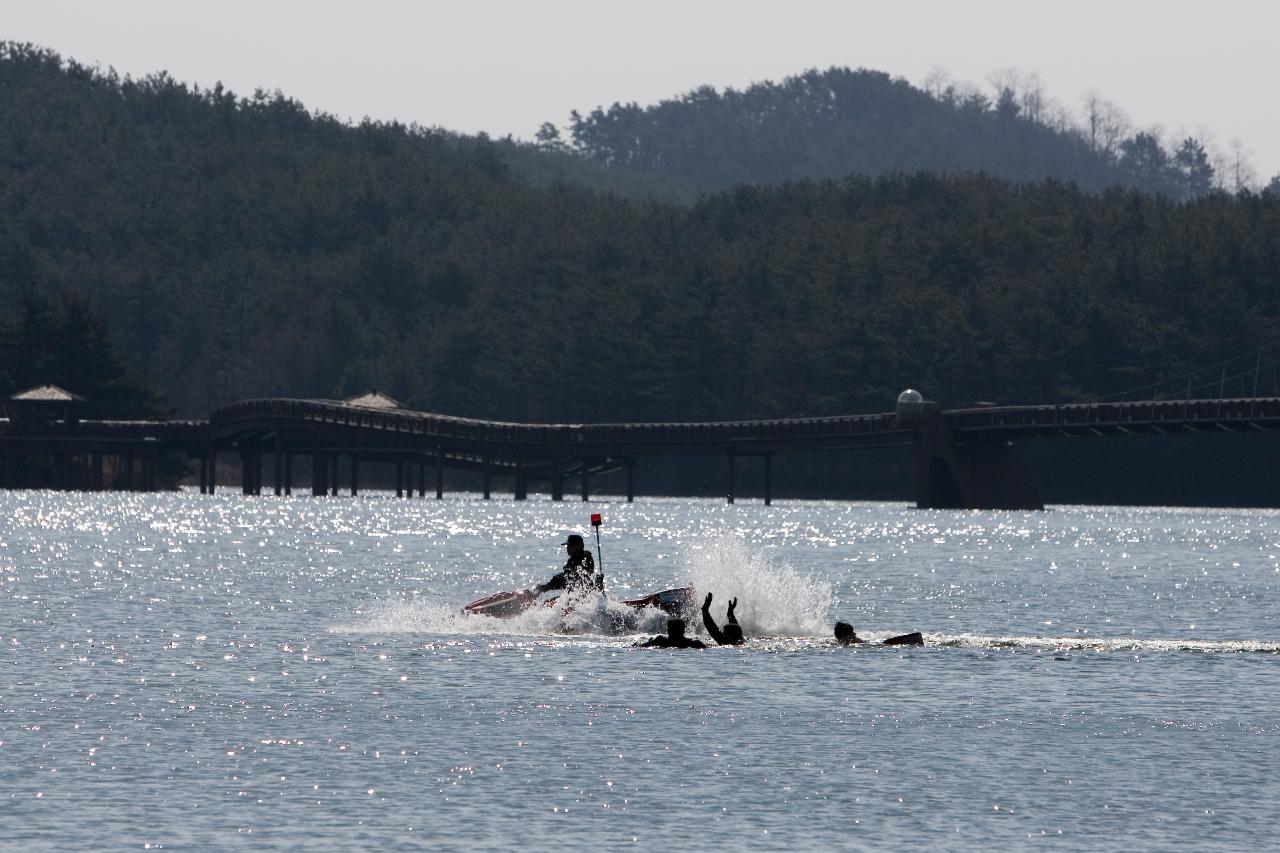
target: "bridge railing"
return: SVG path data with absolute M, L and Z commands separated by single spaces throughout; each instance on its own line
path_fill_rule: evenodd
M 405 410 L 384 411 L 332 401 L 272 398 L 236 402 L 216 411 L 209 421 L 214 430 L 232 430 L 240 423 L 297 420 L 361 429 L 406 433 L 444 440 L 534 445 L 732 444 L 795 439 L 817 439 L 876 434 L 898 429 L 895 416 L 888 414 L 773 420 L 690 423 L 527 424 L 471 419 Z
M 1280 398 L 1232 398 L 1227 399 L 1171 400 L 1136 402 L 1067 404 L 1047 406 L 992 407 L 977 409 L 953 409 L 942 412 L 949 428 L 964 430 L 1039 428 L 1057 427 L 1062 428 L 1135 424 L 1240 422 L 1280 420 Z

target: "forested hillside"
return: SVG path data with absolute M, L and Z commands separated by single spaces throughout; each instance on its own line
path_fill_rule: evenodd
M 1020 183 L 980 176 L 893 175 L 734 188 L 689 206 L 633 202 L 562 184 L 541 189 L 513 176 L 495 143 L 399 125 L 345 125 L 278 95 L 193 91 L 163 75 L 134 81 L 64 63 L 51 53 L 9 45 L 0 56 L 0 291 L 6 305 L 21 294 L 83 292 L 104 315 L 129 365 L 183 413 L 204 414 L 213 405 L 253 395 L 342 396 L 377 387 L 417 407 L 453 414 L 526 420 L 704 419 L 885 410 L 901 388 L 913 384 L 939 400 L 1053 401 L 1077 399 L 1172 376 L 1280 336 L 1280 200 L 1269 196 L 1211 194 L 1183 203 L 1119 188 L 1095 194 L 1058 181 Z
M 1134 129 L 1120 107 L 1092 94 L 1077 115 L 1051 99 L 1035 77 L 1006 72 L 998 77 L 991 95 L 970 86 L 933 78 L 929 92 L 878 71 L 832 68 L 734 90 L 705 86 L 655 105 L 619 104 L 569 116 L 567 137 L 551 122 L 537 133 L 543 151 L 575 153 L 602 168 L 594 172 L 578 170 L 577 180 L 637 194 L 644 188 L 638 176 L 651 175 L 651 196 L 692 199 L 700 192 L 723 190 L 738 184 L 775 184 L 787 181 L 908 172 L 983 173 L 1016 181 L 1063 180 L 1096 192 L 1116 184 L 1181 199 L 1197 198 L 1216 188 L 1239 191 L 1253 175 L 1241 152 L 1212 153 L 1200 139 L 1184 138 L 1163 141 L 1155 131 Z M 516 167 L 536 178 L 545 170 L 525 157 L 513 156 Z
M 137 381 L 119 354 L 104 320 L 81 292 L 68 291 L 55 298 L 30 290 L 5 294 L 5 311 L 0 314 L 0 392 L 5 395 L 48 383 L 71 389 L 85 399 L 78 409 L 84 417 L 126 418 L 165 417 L 168 413 L 160 400 Z

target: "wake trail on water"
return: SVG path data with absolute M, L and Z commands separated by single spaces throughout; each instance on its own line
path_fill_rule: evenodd
M 1280 642 L 1273 640 L 1200 640 L 1165 638 L 1149 638 L 1145 639 L 1068 636 L 1064 637 L 997 636 L 976 634 L 932 635 L 925 633 L 926 644 L 943 647 L 1068 652 L 1136 653 L 1192 652 L 1216 654 L 1229 653 L 1251 653 L 1280 654 Z
M 724 624 L 728 600 L 737 596 L 736 615 L 747 636 L 802 637 L 829 635 L 831 628 L 829 615 L 838 602 L 830 581 L 803 575 L 784 562 L 773 561 L 764 551 L 750 547 L 733 535 L 726 534 L 685 550 L 675 585 L 693 585 L 697 597 L 686 617 L 689 634 L 704 634 L 699 609 L 707 591 L 714 593 L 712 612 L 718 624 Z M 538 606 L 509 619 L 461 614 L 462 602 L 443 604 L 418 597 L 392 596 L 347 623 L 333 626 L 330 632 L 342 634 L 512 635 L 542 636 L 554 634 L 633 636 L 664 633 L 668 614 L 655 608 L 631 609 L 611 599 L 604 603 L 593 598 L 577 602 L 568 614 L 561 606 Z M 658 590 L 660 585 L 648 590 L 611 591 L 612 596 L 627 597 Z

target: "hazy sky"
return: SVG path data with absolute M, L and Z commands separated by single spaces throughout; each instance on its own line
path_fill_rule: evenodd
M 256 88 L 279 89 L 310 107 L 354 119 L 366 116 L 528 138 L 545 119 L 564 124 L 570 110 L 633 100 L 647 104 L 703 84 L 738 86 L 832 65 L 875 68 L 920 84 L 937 65 L 958 79 L 985 85 L 992 72 L 1009 67 L 1039 74 L 1053 97 L 1075 108 L 1090 87 L 1124 108 L 1138 126 L 1160 125 L 1170 136 L 1209 129 L 1222 149 L 1235 137 L 1243 141 L 1263 179 L 1280 171 L 1280 117 L 1274 85 L 1280 78 L 1280 5 L 1269 0 L 1056 0 L 881 0 L 877 2 L 776 2 L 704 0 L 472 2 L 229 0 L 196 3 L 179 0 L 0 0 L 0 39 L 30 41 L 86 63 L 98 63 L 138 76 L 163 69 L 180 80 L 206 86 L 218 82 L 245 96 Z

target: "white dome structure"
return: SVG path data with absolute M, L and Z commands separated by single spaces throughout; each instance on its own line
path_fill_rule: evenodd
M 908 388 L 898 395 L 896 409 L 899 418 L 905 421 L 915 421 L 920 419 L 925 412 L 926 402 L 923 395 L 917 390 Z

